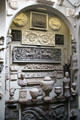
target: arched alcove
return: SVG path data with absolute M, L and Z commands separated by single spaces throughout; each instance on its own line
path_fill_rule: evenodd
M 25 101 L 33 99 L 31 97 L 30 90 L 33 88 L 40 88 L 40 81 L 42 81 L 43 80 L 45 76 L 50 76 L 47 78 L 51 77 L 53 80 L 56 80 L 56 85 L 62 88 L 63 90 L 63 79 L 65 71 L 68 71 L 70 76 L 69 76 L 71 79 L 71 73 L 70 69 L 72 60 L 72 39 L 75 35 L 73 26 L 69 19 L 65 16 L 65 12 L 53 7 L 47 5 L 41 4 L 36 4 L 32 5 L 26 6 L 19 10 L 18 9 L 9 20 L 9 23 L 7 27 L 7 38 L 6 61 L 6 72 L 7 76 L 6 79 L 8 78 L 7 82 L 8 86 L 7 93 L 6 91 L 7 101 L 11 102 L 15 102 L 15 101 L 24 103 L 25 105 Z M 21 114 L 22 110 L 24 113 L 26 105 L 23 108 L 19 108 L 20 110 L 19 116 L 23 115 Z M 54 98 L 55 97 L 54 90 L 54 88 L 50 95 Z M 22 77 L 21 79 L 22 74 L 25 78 L 22 82 L 21 81 Z M 27 84 L 26 86 L 24 81 L 25 80 L 27 80 Z M 14 96 L 11 96 L 11 92 L 13 92 Z M 9 28 L 11 31 L 8 32 Z M 16 88 L 16 93 L 15 91 Z M 66 107 L 65 108 L 67 111 Z M 26 118 L 27 119 L 28 115 Z

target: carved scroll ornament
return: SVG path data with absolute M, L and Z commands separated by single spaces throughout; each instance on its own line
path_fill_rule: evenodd
M 53 33 L 47 32 L 39 32 L 35 31 L 37 32 L 30 31 L 26 31 L 26 33 L 23 33 L 22 44 L 26 44 L 39 45 L 51 46 L 55 46 L 55 35 L 54 37 Z
M 67 110 L 63 104 L 61 105 L 54 105 L 56 106 L 52 105 L 48 106 L 48 108 L 47 110 L 43 104 L 43 106 L 35 107 L 31 107 L 25 108 L 22 112 L 22 120 L 67 120 L 68 119 L 67 116 Z

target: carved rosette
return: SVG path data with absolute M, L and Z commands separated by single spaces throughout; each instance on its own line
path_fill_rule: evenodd
M 23 33 L 22 44 L 26 44 L 37 45 L 42 45 L 51 46 L 55 46 L 55 35 L 54 37 L 53 33 L 48 32 L 50 33 L 42 32 L 37 32 L 36 30 L 36 33 L 30 30 L 31 31 L 26 31 L 26 33 Z

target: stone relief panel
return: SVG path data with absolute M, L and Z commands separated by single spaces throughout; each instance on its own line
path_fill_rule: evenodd
M 22 38 L 22 44 L 27 44 L 36 45 L 40 45 L 51 46 L 55 46 L 55 35 L 53 33 L 49 32 L 39 32 L 41 31 L 37 32 L 39 31 L 34 32 L 36 31 L 33 31 L 29 30 L 31 31 L 27 30 L 25 34 L 25 31 L 23 31 L 22 35 L 23 33 Z
M 8 0 L 9 7 L 15 10 L 18 9 L 18 4 L 19 0 Z
M 19 14 L 16 18 L 15 18 L 13 22 L 16 26 L 20 27 L 24 27 L 27 23 L 27 19 L 28 19 L 26 14 L 24 13 Z
M 54 77 L 55 75 L 55 71 L 49 72 L 50 71 L 46 72 L 27 72 L 26 74 L 26 78 L 44 78 L 46 76 Z
M 22 107 L 25 109 L 22 109 L 22 120 L 54 120 L 52 119 L 57 120 L 67 120 L 68 118 L 67 113 L 68 115 L 67 110 L 67 109 L 65 105 L 63 104 L 58 105 L 48 104 L 47 106 L 45 105 L 40 105 L 38 108 L 37 106 L 33 107 L 27 107 L 29 108 L 25 107 L 26 108 Z
M 59 18 L 55 17 L 51 17 L 49 20 L 49 24 L 50 28 L 56 31 L 58 31 L 61 27 L 61 22 Z
M 21 70 L 25 72 L 26 71 L 46 71 L 59 70 L 63 70 L 62 65 L 58 64 L 28 64 Z
M 26 102 L 27 98 L 27 90 L 20 90 L 19 93 L 19 102 Z
M 24 63 L 28 63 L 26 62 L 30 63 L 34 62 L 35 63 L 61 63 L 61 49 L 50 47 L 37 47 L 33 46 L 35 47 L 14 47 L 13 50 L 12 55 L 13 53 L 13 62 L 16 63 L 21 63 L 19 62 Z

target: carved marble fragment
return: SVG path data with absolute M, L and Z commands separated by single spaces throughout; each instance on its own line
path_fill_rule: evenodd
M 19 0 L 8 0 L 8 1 L 10 8 L 14 9 L 14 10 L 18 9 L 18 4 Z

